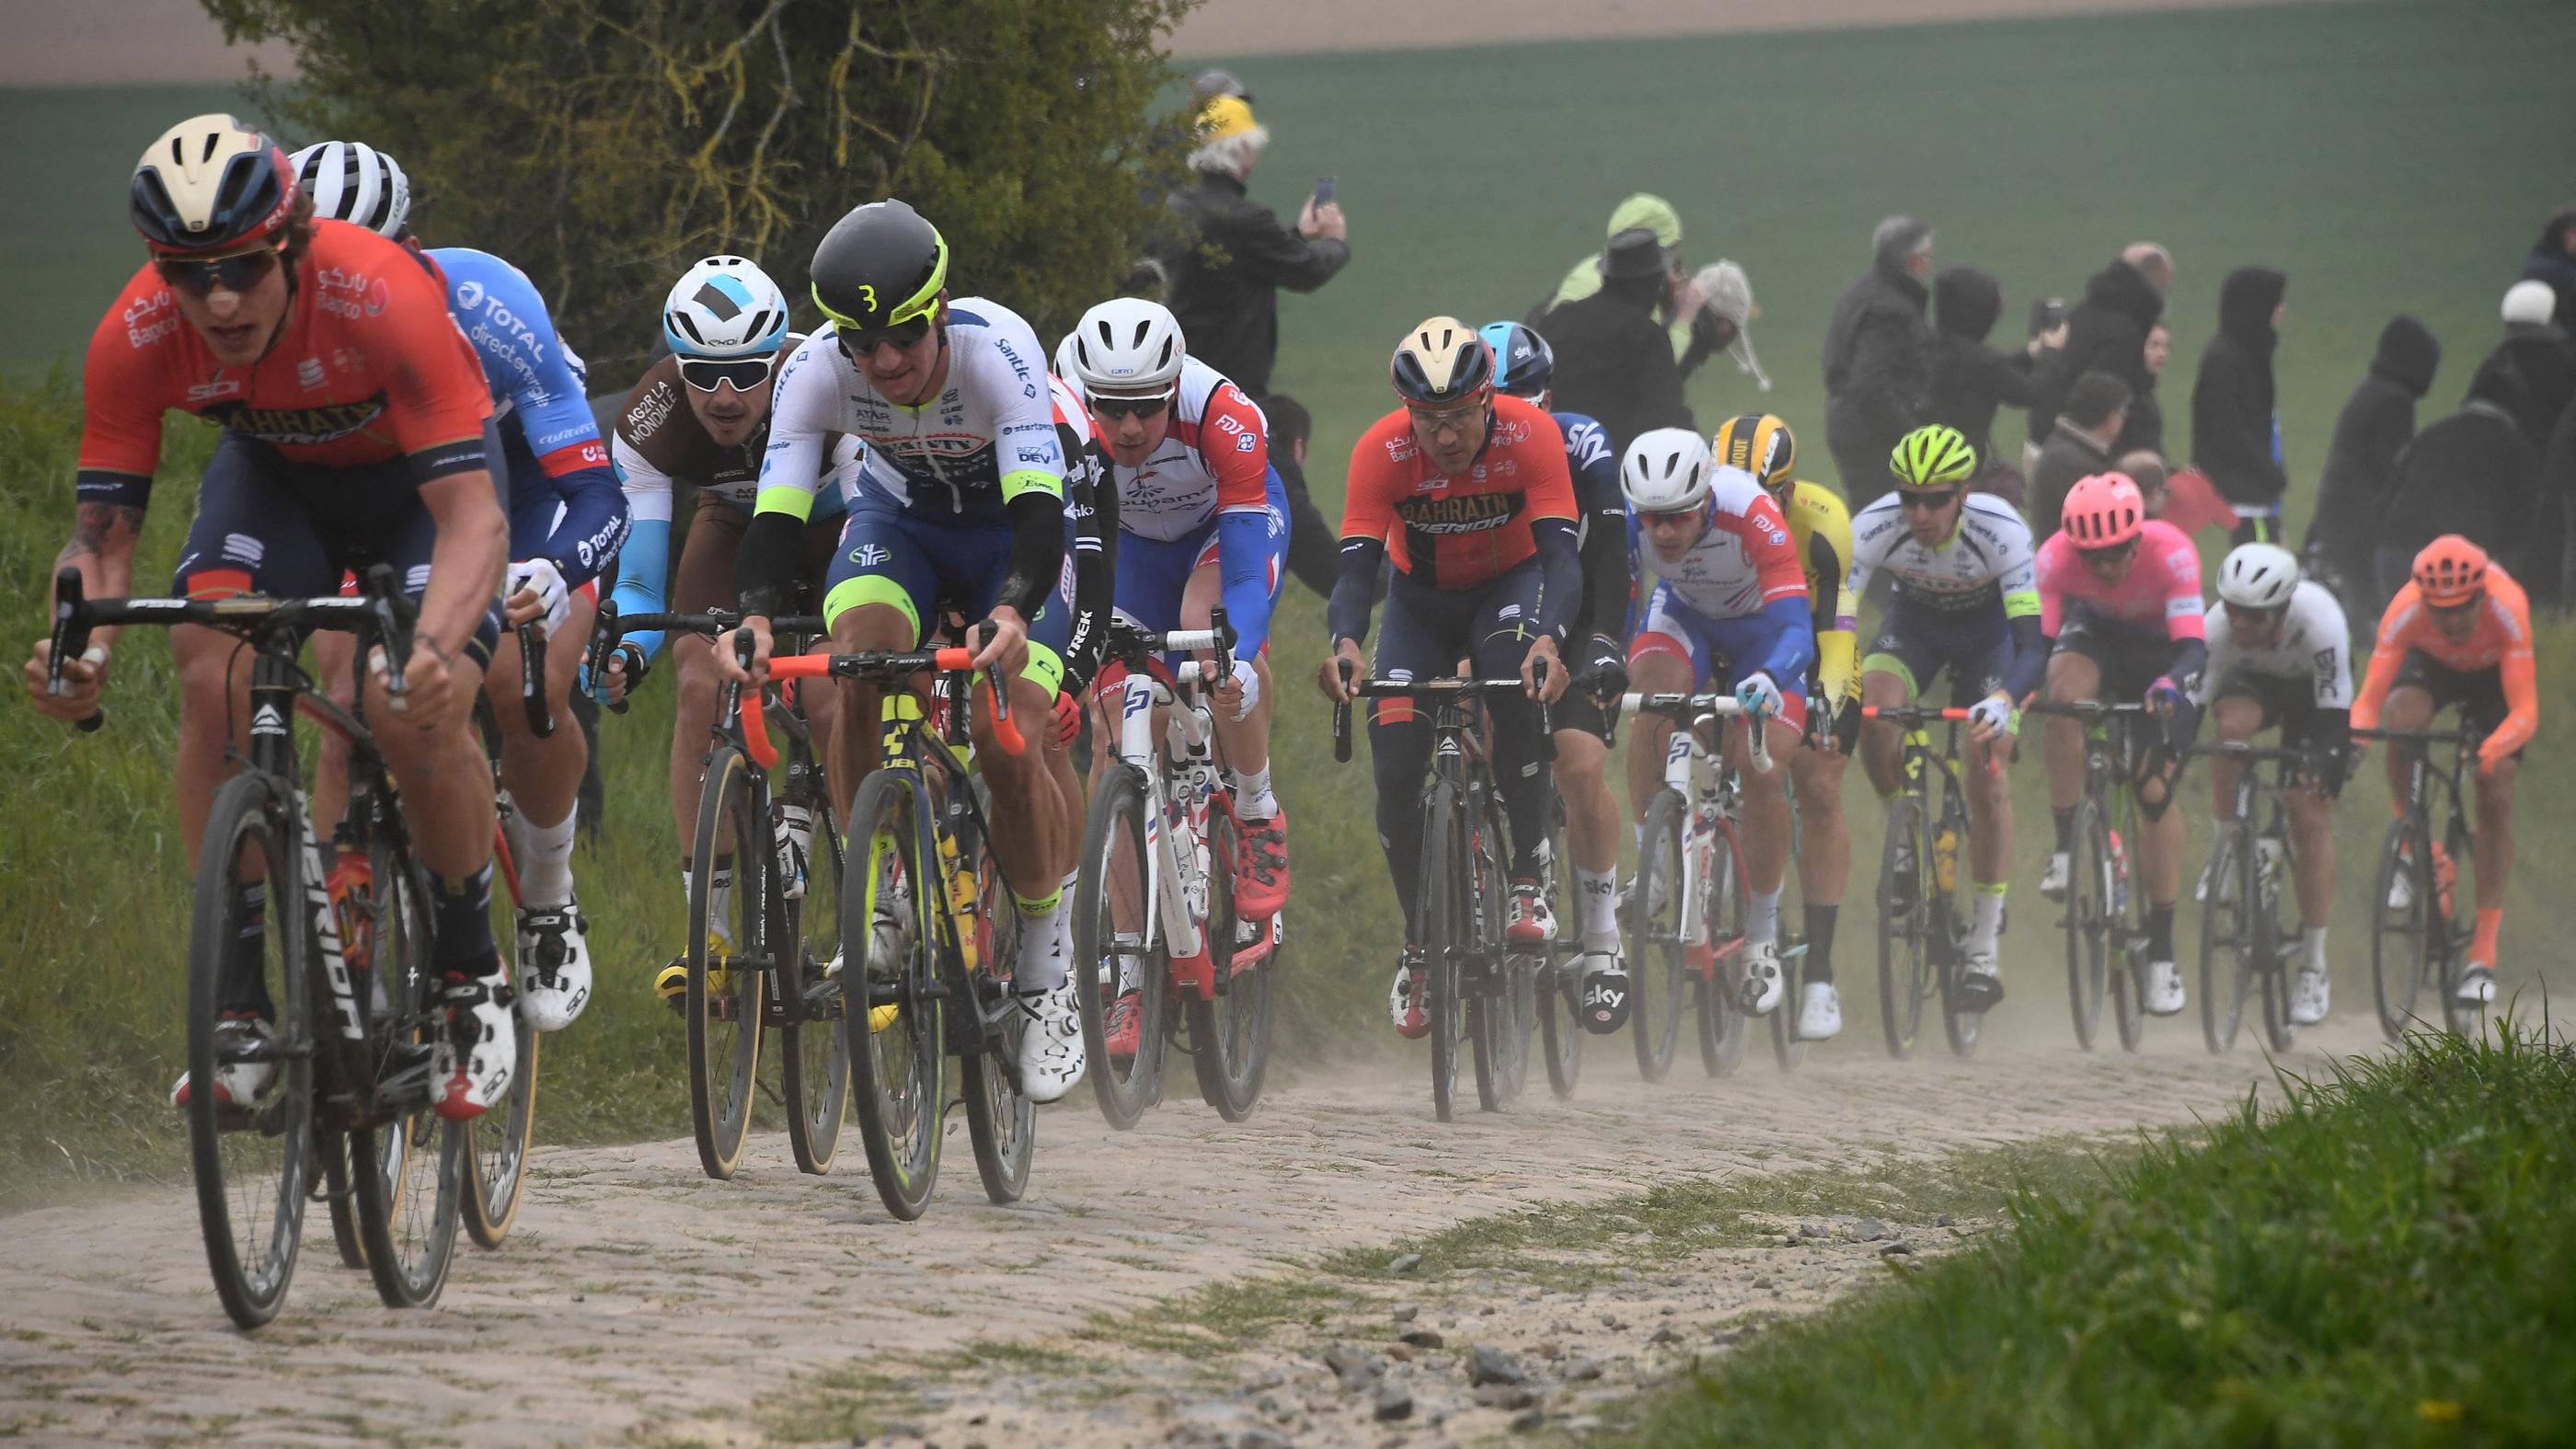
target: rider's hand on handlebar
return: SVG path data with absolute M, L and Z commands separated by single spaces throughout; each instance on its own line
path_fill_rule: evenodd
M 765 681 L 773 644 L 769 618 L 753 614 L 744 618 L 736 630 L 726 632 L 715 640 L 714 654 L 720 678 L 730 682 L 753 684 Z M 737 634 L 747 634 L 753 641 L 751 665 L 746 671 L 738 656 Z
M 1259 676 L 1251 660 L 1236 657 L 1229 676 L 1217 685 L 1214 694 L 1215 703 L 1227 712 L 1227 717 L 1236 722 L 1243 721 L 1258 704 L 1261 697 Z
M 1777 683 L 1767 671 L 1757 671 L 1747 676 L 1736 688 L 1735 697 L 1745 713 L 1758 719 L 1779 718 L 1785 712 L 1785 698 Z
M 453 658 L 425 634 L 414 638 L 404 674 L 404 693 L 392 697 L 389 686 L 390 662 L 381 645 L 370 651 L 369 673 L 380 686 L 388 686 L 388 703 L 393 711 L 421 731 L 433 730 L 446 723 L 455 685 Z
M 73 724 L 98 713 L 108 654 L 104 647 L 94 644 L 78 658 L 64 663 L 61 694 L 49 694 L 52 640 L 38 640 L 24 671 L 33 707 L 42 715 Z
M 2010 697 L 1999 691 L 1980 700 L 1969 708 L 1971 740 L 1982 746 L 1990 746 L 2011 732 L 2013 709 Z
M 1595 698 L 1606 703 L 1615 700 L 1627 691 L 1629 683 L 1623 652 L 1605 636 L 1595 635 L 1592 641 L 1593 658 L 1586 672 L 1585 688 Z
M 1528 697 L 1546 703 L 1553 703 L 1564 695 L 1571 683 L 1571 673 L 1565 668 L 1554 639 L 1544 634 L 1534 640 L 1520 667 L 1520 675 Z M 1542 659 L 1546 662 L 1543 676 L 1539 665 Z
M 505 617 L 508 625 L 514 628 L 533 619 L 542 618 L 544 631 L 550 636 L 565 622 L 569 612 L 569 590 L 558 567 L 549 559 L 539 557 L 512 563 L 509 567 L 506 586 Z
M 1319 689 L 1329 701 L 1338 704 L 1347 702 L 1354 697 L 1344 684 L 1344 663 L 1349 666 L 1347 673 L 1353 681 L 1367 675 L 1367 662 L 1356 641 L 1345 638 L 1336 641 L 1333 655 L 1322 664 L 1318 674 Z
M 2187 697 L 2179 685 L 2169 676 L 2160 676 L 2145 691 L 2144 702 L 2147 709 L 2163 719 L 2171 720 L 2187 703 Z
M 1017 677 L 1025 668 L 1028 657 L 1028 628 L 1026 622 L 1014 607 L 996 604 L 986 621 L 992 635 L 972 659 L 972 667 L 978 671 L 998 666 L 1006 677 Z
M 595 700 L 614 706 L 622 704 L 645 673 L 641 648 L 630 641 L 621 640 L 609 654 L 604 667 L 596 677 L 585 678 L 585 684 Z

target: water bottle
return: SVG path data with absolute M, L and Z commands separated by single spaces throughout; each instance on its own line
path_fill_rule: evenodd
M 1938 892 L 1945 896 L 1955 893 L 1957 880 L 1958 835 L 1954 826 L 1946 819 L 1935 834 L 1932 846 Z
M 2276 900 L 2285 857 L 2285 844 L 2269 835 L 2257 839 L 2259 899 L 2267 903 Z
M 784 896 L 791 900 L 800 900 L 805 896 L 812 834 L 812 812 L 807 806 L 781 801 L 774 833 L 776 850 Z
M 954 836 L 943 833 L 938 842 L 940 871 L 945 883 L 965 970 L 971 973 L 979 968 L 980 963 L 974 877 L 962 864 Z
M 2125 915 L 2127 909 L 2130 877 L 2127 857 L 2122 839 L 2117 831 L 2111 831 L 2108 837 L 2113 880 L 2113 911 L 2115 915 Z

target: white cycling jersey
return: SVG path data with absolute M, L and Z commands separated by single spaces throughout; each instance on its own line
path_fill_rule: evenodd
M 2007 618 L 2039 613 L 2031 530 L 2016 509 L 1992 494 L 1968 493 L 1950 538 L 1929 548 L 1916 541 L 1901 511 L 1899 493 L 1891 492 L 1862 510 L 1853 520 L 1854 554 L 1847 585 L 1852 598 L 1862 597 L 1874 572 L 1888 573 L 1896 600 L 1942 613 L 1961 613 L 2001 605 Z
M 1651 602 L 1659 604 L 1667 597 L 1700 616 L 1713 620 L 1757 616 L 1775 599 L 1805 596 L 1805 575 L 1778 507 L 1750 472 L 1722 464 L 1715 469 L 1707 505 L 1707 526 L 1678 559 L 1665 560 L 1645 538 L 1635 505 L 1626 510 L 1632 557 L 1642 571 L 1651 571 L 1664 585 Z
M 1222 374 L 1193 357 L 1184 359 L 1166 437 L 1139 468 L 1114 466 L 1120 532 L 1146 538 L 1171 542 L 1194 535 L 1220 512 L 1267 511 L 1268 460 L 1265 418 L 1256 405 Z M 1078 391 L 1078 380 L 1064 379 Z
M 2305 678 L 2312 682 L 2314 704 L 2323 709 L 2350 709 L 2354 696 L 2350 635 L 2346 615 L 2330 590 L 2313 581 L 2302 581 L 2295 590 L 2277 643 L 2259 648 L 2239 643 L 2224 605 L 2209 610 L 2205 621 L 2208 658 L 2194 701 L 2206 706 L 2228 674 L 2243 673 L 2293 680 Z
M 865 444 L 848 502 L 854 509 L 877 497 L 910 511 L 961 518 L 998 517 L 1009 500 L 1032 488 L 1062 496 L 1067 463 L 1059 442 L 1043 353 L 1029 324 L 1008 309 L 983 298 L 957 298 L 946 309 L 948 371 L 940 396 L 917 408 L 888 402 L 838 347 L 835 327 L 827 324 L 794 351 L 781 366 L 758 496 L 758 511 L 809 514 L 832 434 L 849 434 Z

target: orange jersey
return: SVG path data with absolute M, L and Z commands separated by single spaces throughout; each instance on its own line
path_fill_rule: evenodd
M 2485 596 L 2468 639 L 2456 644 L 2442 635 L 2414 582 L 2407 583 L 2392 600 L 2381 621 L 2365 679 L 2352 710 L 2352 725 L 2360 729 L 2376 728 L 2387 696 L 2402 663 L 2409 652 L 2419 652 L 2445 668 L 2465 674 L 2497 669 L 2509 714 L 2481 748 L 2488 758 L 2500 758 L 2524 747 L 2538 730 L 2539 708 L 2532 634 L 2526 592 L 2499 567 L 2489 565 Z
M 289 461 L 332 467 L 409 457 L 419 482 L 484 464 L 481 439 L 491 406 L 489 386 L 471 345 L 450 319 L 443 282 L 410 251 L 359 226 L 321 219 L 299 270 L 281 331 L 260 361 L 242 368 L 220 365 L 179 310 L 170 288 L 149 263 L 138 271 L 96 328 L 86 359 L 84 429 L 78 457 L 82 496 L 141 505 L 160 457 L 163 412 L 182 409 L 273 447 Z
M 1371 428 L 1355 446 L 1348 476 L 1342 538 L 1384 541 L 1396 567 L 1422 586 L 1467 590 L 1481 585 L 1535 555 L 1532 521 L 1549 517 L 1574 522 L 1577 508 L 1561 430 L 1548 412 L 1515 397 L 1497 396 L 1490 436 L 1465 475 L 1443 476 L 1415 439 L 1408 410 L 1400 406 Z

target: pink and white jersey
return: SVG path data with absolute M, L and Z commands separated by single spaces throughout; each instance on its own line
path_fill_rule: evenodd
M 2062 531 L 2050 537 L 2038 550 L 2037 575 L 2043 633 L 2053 638 L 2060 632 L 2068 603 L 2081 604 L 2088 617 L 2143 640 L 2160 637 L 2174 641 L 2205 638 L 2205 628 L 2198 553 L 2187 535 L 2163 520 L 2148 520 L 2142 527 L 2136 557 L 2125 578 L 2117 586 L 2104 583 L 2085 562 L 2069 536 Z
M 1708 506 L 1709 526 L 1677 560 L 1661 557 L 1646 538 L 1633 504 L 1627 509 L 1631 560 L 1663 581 L 1671 596 L 1688 609 L 1711 620 L 1753 616 L 1775 599 L 1806 597 L 1805 571 L 1777 504 L 1748 471 L 1721 464 L 1715 471 Z
M 1264 511 L 1269 470 L 1265 417 L 1246 395 L 1221 374 L 1193 357 L 1185 359 L 1168 434 L 1140 468 L 1113 466 L 1120 532 L 1168 542 L 1190 536 L 1223 511 Z

